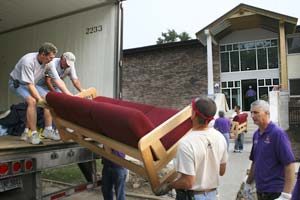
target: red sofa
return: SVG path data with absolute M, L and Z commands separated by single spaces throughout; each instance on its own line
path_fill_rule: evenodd
M 86 93 L 94 98 L 88 99 L 55 92 L 49 92 L 46 96 L 46 100 L 62 139 L 65 141 L 71 139 L 114 162 L 119 164 L 143 176 L 149 180 L 154 192 L 165 182 L 176 177 L 174 170 L 163 176 L 159 175 L 159 171 L 163 168 L 173 159 L 176 154 L 177 144 L 178 140 L 190 130 L 192 125 L 190 118 L 191 114 L 191 110 L 190 105 L 180 111 L 176 110 L 138 103 L 120 100 L 106 97 L 96 96 L 95 89 L 91 89 L 92 93 Z M 141 161 L 142 165 L 130 162 L 114 155 L 109 151 L 114 149 Z M 86 138 L 91 138 L 93 142 L 104 144 L 104 148 L 99 147 Z M 71 128 L 75 132 L 68 132 L 65 128 Z
M 52 92 L 49 92 L 46 97 L 47 103 L 55 110 L 56 114 L 62 118 L 86 128 L 102 134 L 120 142 L 136 148 L 138 147 L 138 143 L 141 138 L 152 130 L 160 125 L 178 112 L 177 110 L 164 108 L 138 103 L 105 97 L 99 96 L 91 100 L 83 98 L 66 95 L 62 93 Z M 180 139 L 191 127 L 191 120 L 187 119 L 186 121 L 163 137 L 161 140 L 165 148 L 168 149 Z

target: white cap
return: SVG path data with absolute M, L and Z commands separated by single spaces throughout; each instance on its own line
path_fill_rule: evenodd
M 66 63 L 67 63 L 69 67 L 74 67 L 75 59 L 76 61 L 75 55 L 71 52 L 66 52 L 62 54 L 64 55 L 62 56 L 66 59 Z

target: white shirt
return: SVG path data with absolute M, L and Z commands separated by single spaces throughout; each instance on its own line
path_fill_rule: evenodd
M 69 75 L 70 79 L 78 79 L 74 65 L 65 69 L 61 68 L 60 62 L 60 58 L 54 58 L 51 62 L 47 64 L 46 69 L 45 75 L 50 77 L 52 79 L 60 79 L 64 80 L 65 77 Z M 38 85 L 42 86 L 46 86 L 46 83 L 44 78 L 38 82 Z M 55 85 L 53 82 L 51 83 L 54 85 Z
M 223 135 L 218 131 L 213 128 L 208 129 L 203 131 L 191 131 L 180 140 L 178 148 L 175 166 L 177 171 L 183 174 L 195 176 L 195 182 L 192 188 L 192 190 L 200 191 L 201 190 L 217 188 L 219 184 L 219 176 L 220 164 L 226 163 L 228 159 L 227 146 L 226 141 Z
M 35 52 L 33 53 L 29 53 L 24 55 L 18 62 L 13 70 L 10 74 L 11 77 L 16 80 L 24 84 L 32 83 L 35 84 L 41 79 L 44 77 L 45 70 L 45 66 L 39 63 L 37 59 L 38 54 L 39 53 Z

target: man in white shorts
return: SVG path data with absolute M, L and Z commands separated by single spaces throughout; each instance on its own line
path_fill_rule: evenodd
M 44 88 L 46 90 L 42 93 L 46 93 L 44 95 L 50 91 L 54 91 L 61 92 L 68 94 L 71 94 L 69 90 L 67 88 L 63 80 L 64 80 L 66 76 L 69 76 L 74 86 L 79 92 L 83 91 L 81 84 L 76 73 L 75 66 L 75 59 L 76 59 L 74 54 L 70 52 L 66 52 L 59 58 L 54 58 L 51 62 L 47 64 L 47 69 L 45 73 L 45 79 L 41 79 L 38 83 L 38 85 Z
M 57 48 L 51 43 L 43 43 L 38 52 L 29 53 L 24 55 L 18 62 L 13 70 L 10 74 L 9 89 L 18 96 L 25 100 L 27 104 L 26 119 L 26 127 L 24 132 L 21 137 L 21 139 L 25 140 L 29 139 L 29 142 L 33 144 L 40 144 L 41 141 L 38 135 L 36 126 L 37 120 L 37 103 L 41 103 L 45 101 L 42 96 L 39 92 L 41 88 L 35 84 L 42 78 L 44 78 L 46 64 L 50 62 L 55 56 L 57 52 Z M 52 127 L 52 118 L 49 109 L 44 109 L 45 128 L 42 134 L 44 137 L 49 138 L 55 140 L 60 140 L 59 136 Z M 27 138 L 29 130 L 31 131 L 31 136 Z
M 215 200 L 217 192 L 216 190 L 219 184 L 219 175 L 224 176 L 226 169 L 226 164 L 228 157 L 226 140 L 221 133 L 213 128 L 208 128 L 208 123 L 212 120 L 216 110 L 216 105 L 213 100 L 202 95 L 201 97 L 197 98 L 192 101 L 192 114 L 191 118 L 193 126 L 192 127 L 192 131 L 186 134 L 179 142 L 175 165 L 179 176 L 175 181 L 162 186 L 158 194 L 164 194 L 173 188 L 176 189 L 176 200 L 186 199 L 205 200 Z

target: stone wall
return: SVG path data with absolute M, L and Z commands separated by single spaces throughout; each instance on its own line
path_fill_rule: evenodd
M 179 109 L 183 108 L 191 102 L 192 98 L 202 94 L 207 95 L 207 71 L 206 48 L 196 40 L 191 40 L 186 42 L 179 42 L 152 46 L 135 49 L 124 50 L 123 59 L 123 66 L 121 70 L 121 91 L 122 99 L 165 107 Z M 220 77 L 218 48 L 215 48 L 214 55 L 214 81 L 219 82 Z

